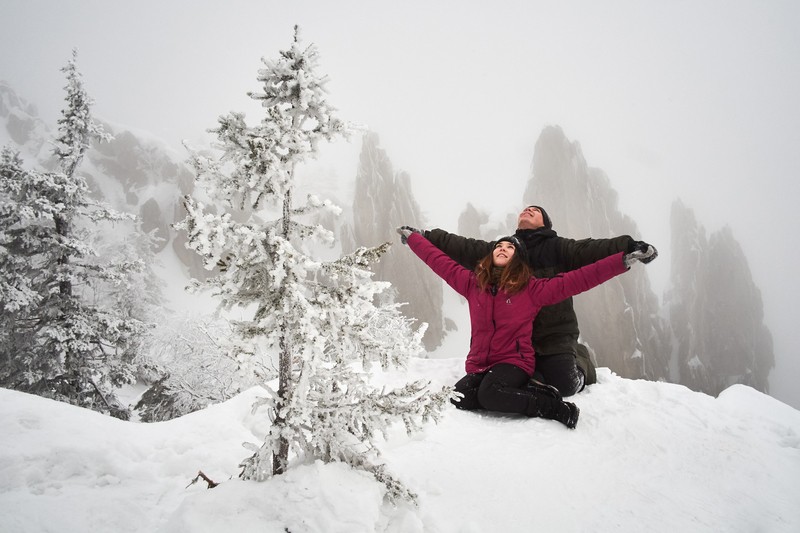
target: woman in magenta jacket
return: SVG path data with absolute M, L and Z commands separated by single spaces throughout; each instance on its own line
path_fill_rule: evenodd
M 405 225 L 397 230 L 403 241 L 438 275 L 468 301 L 471 326 L 471 342 L 465 365 L 467 374 L 454 387 L 464 396 L 453 404 L 462 409 L 483 408 L 489 410 L 557 420 L 572 428 L 576 425 L 580 411 L 574 404 L 562 401 L 560 395 L 543 386 L 531 386 L 529 382 L 535 368 L 535 355 L 531 340 L 533 318 L 543 306 L 550 305 L 590 289 L 626 271 L 632 262 L 649 256 L 650 251 L 637 251 L 626 255 L 622 252 L 607 257 L 585 267 L 549 278 L 534 278 L 524 258 L 524 245 L 514 236 L 503 237 L 494 244 L 492 252 L 481 260 L 474 271 L 465 269 L 442 252 L 416 230 Z

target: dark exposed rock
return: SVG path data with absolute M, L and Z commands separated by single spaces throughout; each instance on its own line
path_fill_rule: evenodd
M 600 366 L 607 366 L 624 377 L 660 380 L 669 379 L 670 332 L 664 319 L 659 316 L 659 301 L 651 287 L 645 268 L 635 268 L 628 273 L 574 298 L 575 309 L 579 319 L 582 340 L 593 348 Z M 553 221 L 553 227 L 561 237 L 577 238 L 606 238 L 626 234 L 639 239 L 636 223 L 618 210 L 618 194 L 611 186 L 608 178 L 602 171 L 588 167 L 578 143 L 570 142 L 559 127 L 548 127 L 543 130 L 536 144 L 531 177 L 523 197 L 524 203 L 543 205 Z
M 441 281 L 408 250 L 402 250 L 395 229 L 401 225 L 414 223 L 424 227 L 425 221 L 411 189 L 409 177 L 404 171 L 396 173 L 385 151 L 380 148 L 378 134 L 369 133 L 364 136 L 356 180 L 352 228 L 344 227 L 340 233 L 345 251 L 351 251 L 360 246 L 375 246 L 387 241 L 393 242 L 393 246 L 374 267 L 375 279 L 391 282 L 396 293 L 396 301 L 408 303 L 403 308 L 404 315 L 429 323 L 423 342 L 428 350 L 440 346 L 444 333 L 444 323 L 442 315 L 443 294 Z
M 763 305 L 759 289 L 754 285 L 747 261 L 730 228 L 726 227 L 706 238 L 705 229 L 697 223 L 694 213 L 679 200 L 672 205 L 671 220 L 672 242 L 672 264 L 670 286 L 665 296 L 665 305 L 669 311 L 670 323 L 675 337 L 677 366 L 679 382 L 693 389 L 715 395 L 731 385 L 739 383 L 749 385 L 763 392 L 768 392 L 768 374 L 775 364 L 771 334 L 764 324 Z

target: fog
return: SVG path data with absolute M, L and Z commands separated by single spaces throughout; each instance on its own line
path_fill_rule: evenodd
M 680 197 L 710 234 L 728 224 L 743 248 L 765 302 L 765 320 L 774 337 L 777 364 L 770 377 L 772 395 L 800 409 L 800 368 L 793 336 L 796 302 L 800 296 L 795 271 L 800 257 L 793 231 L 799 220 L 794 204 L 800 192 L 800 4 L 790 1 L 654 1 L 502 2 L 499 7 L 476 1 L 227 1 L 174 0 L 129 2 L 42 0 L 0 0 L 1 34 L 0 77 L 38 107 L 41 118 L 54 126 L 63 102 L 63 68 L 77 46 L 79 66 L 99 118 L 154 135 L 182 154 L 181 139 L 204 144 L 204 131 L 215 125 L 216 117 L 231 110 L 245 110 L 252 121 L 261 117 L 245 92 L 259 89 L 255 77 L 262 58 L 289 46 L 294 24 L 300 24 L 304 41 L 319 46 L 322 70 L 330 76 L 330 99 L 343 118 L 364 124 L 378 133 L 397 170 L 408 171 L 428 225 L 456 230 L 457 215 L 468 201 L 499 218 L 519 208 L 536 140 L 543 126 L 559 124 L 569 139 L 579 142 L 589 165 L 604 170 L 620 195 L 620 209 L 636 219 L 642 238 L 658 246 L 662 256 L 648 268 L 660 297 L 669 277 L 669 208 Z M 355 177 L 359 138 L 324 151 L 314 169 L 347 184 Z

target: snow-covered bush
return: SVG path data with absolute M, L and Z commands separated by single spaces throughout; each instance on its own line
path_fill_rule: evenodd
M 164 319 L 154 330 L 145 344 L 140 362 L 140 380 L 151 384 L 136 406 L 140 419 L 145 422 L 152 422 L 168 420 L 199 410 L 211 404 L 222 402 L 251 387 L 273 379 L 277 376 L 276 364 L 268 355 L 259 350 L 257 346 L 246 352 L 240 349 L 233 350 L 228 342 L 234 336 L 229 322 L 218 317 L 183 314 Z

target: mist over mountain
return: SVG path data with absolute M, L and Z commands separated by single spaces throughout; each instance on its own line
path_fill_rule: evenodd
M 338 199 L 350 212 L 340 219 L 328 217 L 316 221 L 340 235 L 342 251 L 349 252 L 360 246 L 372 247 L 390 240 L 395 245 L 374 268 L 375 279 L 390 281 L 393 286 L 391 297 L 395 302 L 406 302 L 403 313 L 429 324 L 423 341 L 429 351 L 439 346 L 445 334 L 445 323 L 442 313 L 442 281 L 406 250 L 401 249 L 395 229 L 399 225 L 425 222 L 412 191 L 408 174 L 395 171 L 376 134 L 370 132 L 364 136 L 353 198 Z M 188 278 L 203 278 L 207 273 L 198 256 L 184 247 L 186 236 L 172 229 L 170 225 L 186 217 L 181 198 L 194 190 L 194 175 L 185 161 L 187 155 L 176 153 L 158 141 L 115 125 L 103 123 L 104 129 L 115 137 L 109 142 L 94 144 L 87 154 L 81 170 L 97 199 L 107 202 L 120 211 L 137 214 L 143 231 L 152 231 L 161 239 L 158 251 L 174 253 Z M 20 97 L 6 83 L 0 83 L 0 145 L 20 150 L 22 157 L 31 165 L 50 170 L 55 163 L 50 142 L 53 130 L 39 118 L 35 106 Z
M 726 227 L 707 238 L 705 230 L 697 221 L 693 211 L 678 200 L 673 203 L 671 215 L 672 247 L 670 286 L 664 296 L 675 341 L 675 367 L 677 371 L 674 381 L 713 395 L 736 383 L 746 384 L 763 392 L 769 392 L 768 374 L 775 365 L 771 332 L 763 323 L 764 315 L 761 293 L 755 285 L 742 249 L 733 236 L 730 228 Z
M 771 334 L 765 324 L 760 291 L 755 285 L 745 256 L 729 226 L 707 238 L 704 230 L 697 222 L 693 211 L 676 200 L 671 215 L 671 251 L 668 256 L 663 249 L 659 261 L 671 261 L 670 281 L 662 305 L 652 289 L 646 268 L 634 268 L 628 273 L 574 298 L 582 340 L 592 348 L 599 366 L 607 366 L 621 376 L 678 383 L 715 396 L 730 385 L 742 383 L 768 393 L 768 373 L 775 365 Z M 612 237 L 625 234 L 641 240 L 636 222 L 619 210 L 617 194 L 603 170 L 589 167 L 577 142 L 570 142 L 558 126 L 543 129 L 535 146 L 530 179 L 522 196 L 522 205 L 541 204 L 547 211 L 559 236 L 576 239 Z M 459 233 L 491 240 L 511 231 L 516 225 L 516 214 L 508 214 L 504 228 L 489 223 L 490 217 L 469 204 L 459 217 Z
M 662 305 L 652 289 L 646 267 L 639 268 L 574 298 L 583 341 L 590 346 L 599 366 L 607 366 L 622 377 L 669 381 L 714 395 L 734 383 L 743 383 L 768 393 L 768 373 L 775 365 L 771 334 L 765 324 L 760 290 L 755 285 L 743 252 L 729 227 L 707 237 L 691 209 L 678 202 L 673 205 L 671 221 L 671 254 L 662 253 L 658 261 L 670 261 L 672 275 Z M 393 301 L 406 302 L 404 314 L 429 324 L 423 343 L 432 352 L 456 325 L 444 316 L 442 281 L 397 242 L 395 227 L 405 224 L 427 224 L 413 193 L 409 174 L 395 170 L 376 133 L 366 133 L 363 138 L 352 201 L 343 220 L 319 221 L 340 235 L 342 251 L 349 252 L 360 246 L 374 246 L 389 240 L 395 244 L 375 267 L 375 278 L 393 283 Z M 181 197 L 194 189 L 193 176 L 183 157 L 156 140 L 111 124 L 103 125 L 115 138 L 88 151 L 82 170 L 96 196 L 119 210 L 138 214 L 144 231 L 153 231 L 162 238 L 161 253 L 174 253 L 187 277 L 204 277 L 205 272 L 197 256 L 184 247 L 184 236 L 175 232 L 170 225 L 184 217 Z M 521 205 L 538 204 L 546 208 L 560 237 L 602 238 L 628 234 L 640 240 L 636 222 L 619 210 L 617 193 L 602 170 L 589 167 L 577 142 L 570 142 L 559 127 L 545 127 L 535 145 L 530 177 L 521 193 Z M 20 150 L 23 159 L 49 170 L 53 165 L 50 128 L 38 117 L 36 107 L 18 96 L 9 86 L 0 82 L 0 144 Z M 513 231 L 517 213 L 492 218 L 469 203 L 458 219 L 458 234 L 490 240 Z
M 425 220 L 414 197 L 408 174 L 395 171 L 387 154 L 380 146 L 379 136 L 373 132 L 364 134 L 356 178 L 355 193 L 352 206 L 352 228 L 344 227 L 341 232 L 344 250 L 349 252 L 360 246 L 374 246 L 388 240 L 395 244 L 374 267 L 375 279 L 391 282 L 396 294 L 395 301 L 408 303 L 403 309 L 405 314 L 427 323 L 428 327 L 423 342 L 429 351 L 441 344 L 445 332 L 442 310 L 443 293 L 441 280 L 410 252 L 401 248 L 395 231 L 398 226 L 409 224 L 419 224 L 424 228 Z
M 594 350 L 599 366 L 608 366 L 624 377 L 664 380 L 669 378 L 670 337 L 667 325 L 659 315 L 658 298 L 652 290 L 646 268 L 633 268 L 628 274 L 573 298 L 583 340 Z M 635 221 L 619 211 L 617 194 L 606 175 L 601 170 L 588 167 L 578 143 L 569 141 L 559 127 L 547 127 L 542 132 L 535 146 L 530 179 L 522 196 L 523 205 L 537 204 L 545 207 L 553 222 L 553 228 L 560 236 L 577 239 L 588 238 L 607 238 L 625 234 L 641 240 Z
M 194 189 L 193 173 L 183 161 L 183 155 L 175 153 L 159 141 L 147 138 L 140 133 L 134 133 L 122 127 L 100 121 L 105 131 L 114 136 L 109 142 L 94 144 L 87 152 L 80 171 L 87 181 L 95 198 L 107 202 L 119 211 L 135 214 L 139 217 L 140 229 L 146 233 L 153 232 L 159 239 L 156 252 L 169 246 L 186 268 L 189 275 L 201 278 L 205 272 L 198 257 L 184 247 L 185 237 L 172 229 L 171 224 L 184 218 L 185 213 L 180 199 Z M 0 82 L 0 145 L 15 148 L 29 164 L 51 171 L 55 165 L 50 142 L 54 131 L 38 117 L 36 107 L 18 96 L 6 83 Z
M 0 80 L 0 117 L 3 121 L 3 127 L 0 131 L 0 138 L 4 145 L 11 145 L 17 147 L 27 159 L 34 159 L 38 161 L 44 161 L 48 159 L 50 150 L 45 149 L 50 147 L 47 141 L 49 131 L 47 125 L 39 118 L 37 109 L 34 105 L 19 97 L 13 89 L 4 82 Z

